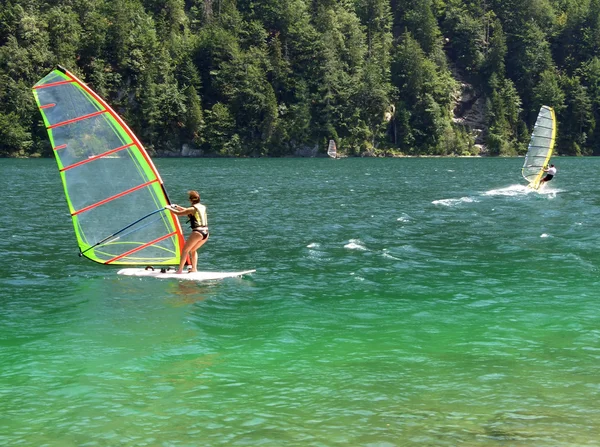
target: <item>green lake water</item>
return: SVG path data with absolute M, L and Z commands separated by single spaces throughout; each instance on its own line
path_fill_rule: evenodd
M 172 201 L 186 204 L 187 189 L 198 189 L 208 209 L 211 237 L 199 255 L 199 270 L 258 270 L 252 276 L 205 283 L 119 276 L 116 266 L 101 266 L 79 257 L 55 161 L 1 159 L 0 268 L 0 446 L 373 446 L 600 446 L 600 261 L 598 228 L 600 221 L 600 158 L 556 158 L 558 174 L 543 193 L 527 191 L 519 172 L 523 159 L 410 159 L 155 159 Z

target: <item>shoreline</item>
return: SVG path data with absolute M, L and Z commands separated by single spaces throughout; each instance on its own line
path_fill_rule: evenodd
M 168 158 L 173 159 L 214 159 L 218 158 L 227 159 L 288 159 L 304 159 L 313 158 L 317 159 L 322 158 L 330 158 L 326 154 L 313 156 L 292 155 L 278 156 L 233 156 L 211 155 L 194 155 L 194 156 L 163 154 L 149 154 L 152 159 L 164 159 Z M 393 155 L 367 155 L 341 156 L 337 159 L 354 158 L 505 158 L 522 157 L 525 155 L 512 155 L 508 156 L 500 155 L 413 155 L 405 155 L 395 154 Z M 40 154 L 20 155 L 2 154 L 0 159 L 54 159 L 53 155 L 47 156 Z

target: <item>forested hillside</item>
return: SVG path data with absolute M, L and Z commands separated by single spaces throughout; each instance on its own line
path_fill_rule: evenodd
M 80 77 L 120 113 L 152 153 L 177 155 L 272 156 L 324 153 L 328 139 L 336 139 L 339 151 L 348 155 L 479 155 L 482 142 L 485 155 L 523 154 L 540 104 L 554 106 L 559 122 L 558 152 L 567 155 L 600 155 L 600 67 L 600 0 L 90 0 L 0 0 L 0 156 L 50 155 L 51 151 L 30 88 L 59 63 Z M 475 109 L 480 119 L 468 119 Z

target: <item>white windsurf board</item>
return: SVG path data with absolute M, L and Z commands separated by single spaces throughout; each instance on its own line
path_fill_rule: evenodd
M 161 272 L 160 268 L 155 268 L 154 270 L 142 268 L 127 268 L 117 271 L 119 275 L 143 277 L 153 277 L 163 279 L 172 279 L 197 281 L 218 280 L 227 278 L 238 277 L 252 273 L 253 273 L 257 270 L 249 270 L 233 272 L 215 272 L 201 271 L 190 273 L 192 272 L 186 272 L 179 274 L 175 273 L 175 270 L 169 270 L 163 273 Z

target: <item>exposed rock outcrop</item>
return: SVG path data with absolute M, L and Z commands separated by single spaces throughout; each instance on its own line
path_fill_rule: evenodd
M 200 157 L 204 155 L 204 151 L 200 149 L 194 147 L 188 144 L 183 144 L 181 151 L 181 156 L 184 157 Z
M 477 91 L 472 85 L 466 82 L 458 70 L 452 69 L 453 76 L 460 82 L 460 88 L 455 99 L 455 105 L 453 111 L 453 122 L 466 126 L 475 137 L 475 144 L 483 152 L 485 152 L 484 142 L 487 128 L 486 117 L 486 102 L 485 97 L 482 93 Z

